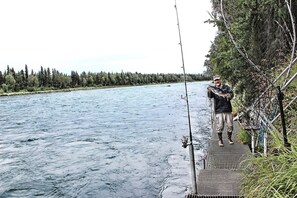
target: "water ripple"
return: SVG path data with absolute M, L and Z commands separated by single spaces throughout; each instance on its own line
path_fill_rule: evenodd
M 174 84 L 169 87 L 165 85 L 160 85 L 94 90 L 10 97 L 0 97 L 1 114 L 0 119 L 0 197 L 112 197 L 116 198 L 121 197 L 158 197 L 171 198 L 184 196 L 190 189 L 189 162 L 188 149 L 183 149 L 179 139 L 188 134 L 188 123 L 185 102 L 180 97 L 184 90 L 183 84 Z M 201 164 L 199 160 L 204 154 L 210 134 L 209 120 L 210 110 L 205 97 L 207 82 L 188 83 L 193 137 L 198 169 Z

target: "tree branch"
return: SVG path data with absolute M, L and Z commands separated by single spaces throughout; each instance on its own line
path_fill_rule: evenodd
M 282 30 L 284 32 L 285 36 L 288 41 L 290 45 L 292 45 L 293 39 L 293 37 L 290 32 L 286 25 L 286 24 L 284 21 L 286 29 L 276 20 L 275 21 Z M 289 34 L 290 38 L 289 40 L 287 33 Z
M 288 10 L 291 20 L 292 25 L 293 37 L 292 52 L 291 51 L 290 65 L 289 69 L 288 69 L 286 77 L 284 81 L 284 85 L 285 85 L 290 74 L 290 71 L 293 64 L 293 60 L 295 55 L 296 37 L 295 22 L 291 9 L 291 3 L 290 1 L 290 5 L 288 1 L 289 0 L 285 0 Z

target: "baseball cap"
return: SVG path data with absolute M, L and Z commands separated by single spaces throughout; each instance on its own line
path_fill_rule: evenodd
M 216 75 L 213 77 L 214 82 L 216 80 L 220 80 L 220 76 Z

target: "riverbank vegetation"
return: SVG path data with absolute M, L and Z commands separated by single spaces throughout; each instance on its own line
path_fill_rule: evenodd
M 26 94 L 29 93 L 39 93 L 57 91 L 68 91 L 80 89 L 84 89 L 119 86 L 130 86 L 150 84 L 173 83 L 184 81 L 184 78 L 182 74 L 146 74 L 126 72 L 117 73 L 103 72 L 96 73 L 88 72 L 89 73 L 83 72 L 79 75 L 77 71 L 72 71 L 70 75 L 64 74 L 55 69 L 45 68 L 41 66 L 39 71 L 35 72 L 34 70 L 29 71 L 28 67 L 26 64 L 24 70 L 16 71 L 8 66 L 4 72 L 0 71 L 0 95 Z M 209 80 L 209 76 L 198 74 L 188 74 L 186 77 L 188 81 L 196 81 Z
M 288 139 L 291 144 L 290 150 L 283 146 L 282 135 L 282 124 L 280 116 L 273 121 L 274 131 L 269 130 L 268 147 L 268 152 L 266 157 L 261 152 L 252 157 L 248 160 L 247 171 L 245 171 L 243 189 L 244 197 L 297 197 L 297 158 L 296 154 L 297 134 L 297 102 L 296 98 L 297 88 L 297 55 L 296 51 L 297 37 L 296 33 L 297 29 L 296 25 L 297 17 L 297 1 L 284 0 L 280 1 L 248 0 L 211 0 L 213 7 L 211 14 L 211 19 L 206 21 L 218 27 L 218 32 L 213 42 L 205 63 L 207 70 L 210 75 L 218 74 L 232 86 L 236 95 L 236 105 L 243 118 L 246 116 L 247 124 L 254 125 L 260 124 L 251 119 L 251 112 L 255 115 L 259 116 L 260 112 L 271 120 L 276 116 L 279 111 L 277 98 L 278 92 L 277 88 L 280 87 L 283 95 L 283 101 L 285 109 L 285 118 L 288 135 Z
M 247 165 L 244 168 L 244 174 L 245 178 L 242 186 L 242 191 L 246 196 L 244 197 L 280 197 L 293 198 L 297 196 L 297 136 L 291 136 L 290 141 L 291 145 L 291 149 L 285 148 L 283 145 L 282 139 L 277 132 L 273 136 L 273 144 L 270 145 L 271 150 L 270 154 L 266 157 L 251 157 L 248 161 Z

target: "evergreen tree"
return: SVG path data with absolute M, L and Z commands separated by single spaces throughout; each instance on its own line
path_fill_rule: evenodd
M 28 85 L 28 76 L 29 78 L 28 72 L 28 68 L 26 64 L 25 67 L 25 85 L 24 85 L 26 89 Z
M 74 71 L 71 71 L 71 85 L 72 87 L 76 87 L 80 85 L 80 81 L 78 73 Z
M 89 74 L 87 77 L 87 85 L 89 86 L 93 86 L 94 82 L 93 76 Z
M 10 68 L 8 64 L 7 66 L 7 72 L 6 72 L 8 76 L 10 73 Z
M 53 86 L 52 83 L 53 85 L 52 81 L 51 72 L 49 66 L 47 69 L 47 77 L 48 87 L 52 87 Z
M 20 88 L 21 90 L 25 88 L 25 75 L 24 70 L 21 70 L 19 74 L 18 72 L 19 80 L 19 82 L 18 82 L 20 86 Z
M 178 82 L 182 80 L 181 75 L 179 74 L 144 74 L 136 72 L 134 73 L 129 72 L 125 73 L 123 71 L 120 73 L 113 73 L 109 72 L 107 73 L 102 71 L 99 73 L 83 72 L 79 75 L 76 71 L 72 71 L 70 76 L 60 73 L 58 70 L 49 68 L 45 69 L 41 66 L 39 71 L 35 72 L 32 68 L 30 75 L 28 73 L 28 67 L 29 66 L 25 65 L 25 70 L 20 70 L 22 71 L 16 73 L 13 68 L 7 67 L 3 75 L 0 70 L 0 80 L 1 86 L 3 83 L 2 89 L 8 91 L 19 91 L 25 89 L 29 91 L 33 91 L 42 90 L 46 88 L 57 89 L 63 89 L 71 87 L 100 86 L 109 86 L 132 85 L 139 85 L 155 83 L 167 83 Z M 196 80 L 201 80 L 203 76 L 199 75 L 189 75 L 189 79 Z
M 1 86 L 4 82 L 5 84 L 5 80 L 3 75 L 1 71 L 0 72 L 0 84 Z

